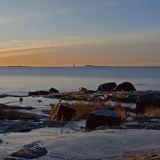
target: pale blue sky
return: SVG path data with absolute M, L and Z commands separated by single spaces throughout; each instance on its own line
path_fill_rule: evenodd
M 78 65 L 82 65 L 91 62 L 97 65 L 160 65 L 160 19 L 159 21 L 160 13 L 160 0 L 0 0 L 0 58 L 0 62 L 9 65 L 24 65 L 69 65 L 75 63 Z M 37 56 L 41 57 L 39 60 L 33 61 L 33 57 Z

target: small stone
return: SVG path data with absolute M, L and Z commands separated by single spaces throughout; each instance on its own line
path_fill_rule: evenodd
M 80 92 L 83 91 L 87 91 L 87 89 L 83 87 L 81 87 L 77 90 Z
M 23 98 L 20 97 L 19 100 L 21 103 L 23 100 Z

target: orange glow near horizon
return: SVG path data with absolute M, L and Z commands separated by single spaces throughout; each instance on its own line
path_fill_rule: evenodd
M 93 38 L 79 37 L 81 38 L 73 37 L 64 38 L 58 40 L 54 39 L 50 40 L 32 41 L 13 41 L 9 43 L 4 44 L 0 43 L 1 48 L 0 51 L 0 66 L 72 66 L 73 64 L 77 66 L 83 66 L 87 64 L 90 64 L 98 66 L 160 66 L 160 56 L 159 52 L 160 48 L 160 40 L 158 39 L 160 32 L 158 31 L 144 34 L 126 35 L 107 37 L 97 37 Z M 157 47 L 155 47 L 155 43 L 157 43 Z
M 72 66 L 73 64 L 76 66 L 83 66 L 87 64 L 90 64 L 98 66 L 152 66 L 159 65 L 157 61 L 157 63 L 150 62 L 147 60 L 142 62 L 141 58 L 137 58 L 135 55 L 134 58 L 127 56 L 127 53 L 124 53 L 118 52 L 114 54 L 114 51 L 111 50 L 107 52 L 109 53 L 104 53 L 102 47 L 100 51 L 97 47 L 93 49 L 93 52 L 89 45 L 89 47 L 85 49 L 81 46 L 78 46 L 74 47 L 68 47 L 56 48 L 34 49 L 13 51 L 5 53 L 3 54 L 8 54 L 8 56 L 0 56 L 0 65 L 3 66 Z M 100 56 L 96 56 L 97 53 Z M 91 50 L 90 54 L 89 50 Z M 0 53 L 1 55 L 3 52 Z

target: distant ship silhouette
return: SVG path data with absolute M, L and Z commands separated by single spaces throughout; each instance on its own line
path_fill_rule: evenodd
M 95 67 L 95 65 L 87 64 L 89 65 L 85 65 L 84 67 Z

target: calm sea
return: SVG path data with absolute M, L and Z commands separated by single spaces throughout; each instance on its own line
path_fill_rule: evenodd
M 110 82 L 115 82 L 118 84 L 127 81 L 131 82 L 135 86 L 137 90 L 160 90 L 160 67 L 0 67 L 0 93 L 25 93 L 29 91 L 42 90 L 49 90 L 52 86 L 62 92 L 65 91 L 76 91 L 80 87 L 85 87 L 88 89 L 96 90 L 100 84 Z

